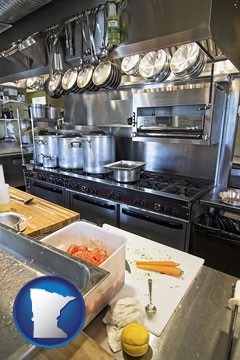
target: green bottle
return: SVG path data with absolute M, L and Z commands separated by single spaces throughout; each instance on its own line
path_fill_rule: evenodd
M 119 45 L 120 43 L 120 31 L 119 18 L 116 12 L 116 4 L 112 2 L 108 5 L 108 17 L 107 21 L 108 29 L 108 43 L 114 45 Z

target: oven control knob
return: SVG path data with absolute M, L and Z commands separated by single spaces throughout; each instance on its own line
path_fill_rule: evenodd
M 112 192 L 109 193 L 108 196 L 109 199 L 116 200 L 120 201 L 121 200 L 121 196 L 119 194 L 112 191 Z
M 64 186 L 64 180 L 65 179 L 61 178 L 59 180 L 59 185 Z
M 77 183 L 73 182 L 69 181 L 71 182 L 68 182 L 68 187 L 71 189 L 76 189 L 77 187 Z
M 163 213 L 168 214 L 169 212 L 169 208 L 165 206 L 163 206 L 162 209 Z
M 173 216 L 179 216 L 179 212 L 180 213 L 178 209 L 177 208 L 173 208 L 172 211 L 171 211 Z
M 88 188 L 86 188 L 88 187 L 84 185 L 82 186 L 81 187 L 81 191 L 85 193 L 86 193 Z
M 25 171 L 25 176 L 32 177 L 33 176 L 33 172 L 31 171 Z
M 49 178 L 49 182 L 53 183 L 54 181 L 54 179 L 51 175 Z
M 46 181 L 46 175 L 45 174 L 41 174 L 41 172 L 38 176 L 39 179 L 44 181 L 45 179 Z
M 162 211 L 162 205 L 158 203 L 155 203 L 154 206 L 154 210 L 159 212 Z
M 91 195 L 96 195 L 97 193 L 97 189 L 91 186 L 88 188 L 88 193 L 93 194 Z
M 144 208 L 146 207 L 146 203 L 145 200 L 141 199 L 135 199 L 133 203 L 134 203 L 134 205 L 139 207 Z

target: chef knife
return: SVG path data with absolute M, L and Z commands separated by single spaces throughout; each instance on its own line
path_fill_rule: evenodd
M 237 318 L 237 315 L 240 311 L 240 280 L 237 280 L 235 287 L 234 292 L 233 298 L 230 298 L 228 302 L 228 304 L 231 310 L 232 310 L 231 323 L 230 321 L 229 334 L 228 343 L 226 360 L 230 360 L 232 355 L 232 347 L 234 332 L 236 322 Z

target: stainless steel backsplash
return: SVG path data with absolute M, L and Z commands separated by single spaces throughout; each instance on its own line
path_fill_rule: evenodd
M 145 170 L 154 171 L 159 171 L 214 180 L 215 176 L 216 166 L 218 151 L 218 145 L 207 146 L 176 144 L 172 144 L 157 142 L 133 142 L 131 138 L 131 128 L 125 127 L 116 127 L 118 125 L 127 125 L 127 118 L 132 115 L 132 100 L 133 94 L 144 90 L 131 88 L 126 90 L 118 90 L 110 92 L 103 92 L 88 94 L 70 94 L 64 97 L 65 121 L 73 122 L 76 125 L 97 125 L 107 133 L 111 133 L 116 136 L 117 160 L 137 160 L 146 162 Z M 116 126 L 111 127 L 112 123 Z

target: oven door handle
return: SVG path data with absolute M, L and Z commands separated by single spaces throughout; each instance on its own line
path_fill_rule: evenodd
M 62 191 L 64 190 L 60 189 L 53 187 L 49 187 L 44 185 L 36 184 L 38 183 L 33 183 L 32 185 L 37 188 L 38 188 L 49 191 L 55 193 L 61 194 L 64 192 Z
M 122 213 L 125 215 L 133 217 L 139 219 L 154 223 L 160 225 L 170 228 L 179 229 L 183 229 L 183 224 L 170 221 L 163 220 L 161 219 L 157 219 L 148 215 L 141 214 L 135 211 L 131 211 L 124 208 L 122 208 Z
M 116 208 L 116 206 L 115 205 L 111 205 L 102 201 L 98 201 L 97 199 L 93 199 L 89 197 L 82 196 L 75 194 L 73 194 L 72 197 L 74 199 L 82 201 L 86 203 L 88 203 L 97 206 L 107 209 L 111 210 L 115 210 Z

